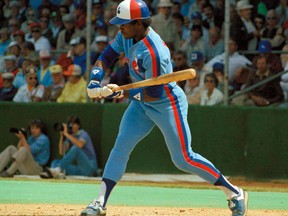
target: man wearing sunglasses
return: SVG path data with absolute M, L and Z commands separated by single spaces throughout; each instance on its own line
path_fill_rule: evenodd
M 27 41 L 29 41 L 33 43 L 36 51 L 45 50 L 51 50 L 51 45 L 49 41 L 46 37 L 42 36 L 41 26 L 40 23 L 36 22 L 34 22 L 29 25 L 31 32 L 32 38 Z

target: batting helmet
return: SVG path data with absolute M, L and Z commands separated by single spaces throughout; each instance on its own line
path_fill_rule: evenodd
M 150 17 L 150 13 L 149 9 L 144 1 L 140 0 L 124 0 L 118 5 L 116 13 L 116 16 L 110 20 L 110 23 L 116 25 L 121 25 L 126 24 L 134 20 L 142 19 L 146 19 Z

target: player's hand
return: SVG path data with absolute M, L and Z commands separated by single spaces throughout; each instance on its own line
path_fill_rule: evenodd
M 101 91 L 102 89 L 100 85 L 100 81 L 95 80 L 91 80 L 88 85 L 87 88 L 87 93 L 90 98 L 101 98 Z
M 123 90 L 117 90 L 115 89 L 119 86 L 116 84 L 108 84 L 108 85 L 103 87 L 101 93 L 102 96 L 106 98 L 121 98 L 125 95 L 123 95 Z

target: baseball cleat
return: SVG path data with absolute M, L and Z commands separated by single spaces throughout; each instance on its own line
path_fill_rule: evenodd
M 229 208 L 232 212 L 232 216 L 246 216 L 248 209 L 248 193 L 243 190 L 244 189 L 239 188 L 239 195 L 236 196 L 228 200 L 228 206 Z
M 82 211 L 80 216 L 104 216 L 106 215 L 106 211 L 107 209 L 101 206 L 100 202 L 96 200 L 94 200 Z

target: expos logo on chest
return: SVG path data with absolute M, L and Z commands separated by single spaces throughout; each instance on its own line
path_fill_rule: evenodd
M 136 57 L 132 60 L 131 65 L 131 66 L 133 70 L 135 73 L 135 75 L 140 76 L 143 78 L 145 77 L 145 70 L 142 65 L 143 60 L 141 59 L 139 59 Z

